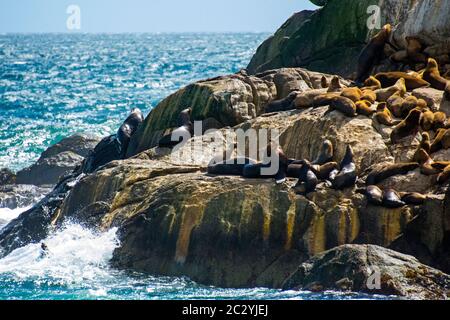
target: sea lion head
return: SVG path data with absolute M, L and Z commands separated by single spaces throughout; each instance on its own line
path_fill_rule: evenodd
M 329 85 L 328 88 L 328 92 L 335 92 L 341 90 L 342 88 L 339 77 L 338 76 L 334 76 L 331 80 Z
M 381 82 L 373 76 L 370 76 L 369 78 L 365 80 L 364 85 L 364 86 L 369 87 L 374 87 L 381 88 Z
M 430 160 L 430 157 L 428 153 L 422 148 L 421 149 L 417 151 L 416 158 L 416 159 L 419 164 L 423 164 Z
M 429 58 L 428 61 L 426 69 L 426 71 L 430 72 L 439 71 L 438 66 L 438 65 L 437 61 L 433 58 Z

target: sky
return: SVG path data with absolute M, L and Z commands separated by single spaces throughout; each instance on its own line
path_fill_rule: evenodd
M 307 0 L 0 0 L 0 33 L 65 32 L 109 33 L 132 32 L 273 32 L 294 13 L 306 9 L 315 9 L 314 5 Z

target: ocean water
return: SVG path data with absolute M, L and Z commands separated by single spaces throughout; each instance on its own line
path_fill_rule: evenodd
M 77 132 L 85 132 L 105 136 L 115 131 L 132 107 L 139 107 L 147 114 L 160 100 L 181 87 L 197 80 L 235 72 L 246 66 L 257 47 L 268 35 L 255 33 L 236 34 L 134 34 L 112 35 L 0 35 L 0 165 L 17 171 L 36 161 L 42 151 L 62 138 Z M 51 233 L 45 241 L 49 248 L 48 255 L 42 255 L 40 244 L 30 244 L 16 250 L 0 260 L 0 299 L 385 299 L 382 297 L 330 292 L 320 293 L 275 290 L 263 288 L 243 289 L 225 289 L 199 285 L 185 278 L 153 277 L 110 269 L 108 264 L 114 249 L 119 245 L 115 229 L 100 234 L 73 223 L 67 223 L 64 227 Z M 0 229 L 28 208 L 0 209 Z

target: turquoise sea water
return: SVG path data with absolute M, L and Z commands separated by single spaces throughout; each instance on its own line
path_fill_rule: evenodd
M 247 65 L 256 48 L 268 35 L 252 33 L 244 34 L 153 34 L 93 35 L 0 35 L 0 166 L 18 170 L 33 163 L 46 148 L 60 139 L 77 132 L 87 132 L 105 136 L 116 130 L 132 107 L 139 107 L 147 114 L 160 100 L 181 87 L 197 80 L 236 72 Z M 50 254 L 42 258 L 39 244 L 31 244 L 16 250 L 0 261 L 0 299 L 367 299 L 382 298 L 357 294 L 319 293 L 273 290 L 263 288 L 245 289 L 225 289 L 202 286 L 183 278 L 152 277 L 136 274 L 130 274 L 110 269 L 108 263 L 117 244 L 115 229 L 99 235 L 76 224 L 68 224 L 63 228 L 51 234 L 45 241 L 50 249 Z M 24 210 L 20 208 L 12 210 L 0 208 L 0 227 Z

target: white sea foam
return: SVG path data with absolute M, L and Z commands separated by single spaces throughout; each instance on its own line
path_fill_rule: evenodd
M 116 227 L 104 233 L 98 233 L 83 227 L 77 224 L 69 223 L 60 229 L 49 235 L 43 242 L 47 245 L 48 249 L 46 252 L 42 251 L 40 243 L 29 244 L 21 248 L 15 250 L 7 256 L 0 260 L 0 274 L 8 274 L 18 280 L 37 279 L 51 279 L 65 285 L 79 284 L 85 281 L 94 282 L 101 279 L 109 278 L 108 262 L 112 257 L 113 250 L 118 246 L 118 241 L 116 237 Z
M 13 209 L 5 208 L 0 208 L 0 230 L 5 226 L 12 220 L 16 218 L 22 213 L 26 211 L 32 207 L 30 206 L 26 207 Z

